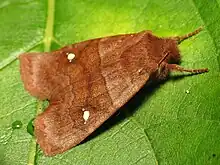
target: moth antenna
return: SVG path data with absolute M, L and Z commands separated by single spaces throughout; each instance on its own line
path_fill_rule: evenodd
M 188 72 L 198 74 L 208 72 L 208 68 L 196 69 L 186 69 L 176 64 L 167 64 L 167 68 L 170 70 L 174 70 L 182 72 Z
M 197 34 L 202 31 L 203 27 L 200 27 L 194 31 L 189 33 L 182 36 L 177 36 L 172 39 L 176 40 L 179 44 L 180 43 L 186 39 L 187 39 Z

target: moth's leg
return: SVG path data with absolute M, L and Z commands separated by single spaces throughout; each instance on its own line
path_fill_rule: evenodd
M 158 68 L 160 68 L 160 66 L 166 59 L 169 54 L 167 51 L 166 53 L 163 54 L 165 54 L 159 62 L 158 64 Z
M 182 36 L 170 37 L 175 40 L 179 43 L 186 39 L 187 39 L 197 34 L 202 31 L 202 27 L 200 27 L 194 31 L 189 33 Z
M 184 72 L 197 73 L 201 73 L 208 72 L 208 68 L 196 69 L 186 69 L 176 64 L 166 64 L 166 67 L 171 71 L 176 70 L 177 71 Z

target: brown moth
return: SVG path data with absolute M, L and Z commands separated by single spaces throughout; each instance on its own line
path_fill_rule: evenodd
M 180 61 L 180 55 L 178 47 L 178 43 L 200 32 L 201 28 L 193 32 L 182 36 L 162 38 L 153 35 L 151 31 L 144 31 L 137 33 L 119 35 L 89 40 L 67 46 L 55 51 L 47 53 L 26 53 L 19 56 L 21 77 L 25 88 L 30 94 L 41 100 L 49 99 L 50 103 L 47 109 L 36 118 L 34 124 L 35 125 L 34 132 L 38 143 L 46 155 L 50 156 L 62 153 L 78 144 L 82 141 L 94 131 L 113 114 L 139 91 L 146 83 L 163 80 L 167 77 L 170 71 L 182 71 L 194 73 L 202 73 L 208 71 L 208 69 L 185 69 L 176 64 Z

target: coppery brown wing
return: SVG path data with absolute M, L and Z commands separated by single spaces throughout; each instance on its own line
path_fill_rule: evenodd
M 49 99 L 50 103 L 49 107 L 35 119 L 35 135 L 40 146 L 46 155 L 55 155 L 63 152 L 78 144 L 96 129 L 114 113 L 119 108 L 125 104 L 132 96 L 136 94 L 139 90 L 147 81 L 151 72 L 147 70 L 146 65 L 151 62 L 146 55 L 151 48 L 146 46 L 148 41 L 147 35 L 152 35 L 147 31 L 135 34 L 121 35 L 86 41 L 68 46 L 51 53 L 28 53 L 20 56 L 21 76 L 25 87 L 32 95 L 42 99 Z M 76 55 L 73 61 L 69 62 L 66 54 L 71 52 Z M 85 111 L 89 111 L 89 116 L 87 122 L 83 116 Z

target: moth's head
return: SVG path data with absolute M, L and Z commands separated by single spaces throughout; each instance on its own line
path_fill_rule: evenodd
M 165 50 L 164 52 L 169 54 L 168 55 L 166 59 L 167 62 L 170 63 L 179 63 L 180 61 L 180 52 L 178 48 L 178 42 L 176 40 L 172 39 L 166 39 Z
M 178 44 L 179 44 L 183 41 L 199 33 L 200 31 L 201 33 L 202 27 L 200 27 L 194 31 L 189 33 L 182 36 L 179 36 L 167 38 L 165 40 L 165 52 L 166 50 L 168 54 L 169 53 L 167 57 L 166 61 L 170 63 L 179 63 L 180 61 L 180 53 L 178 48 Z

